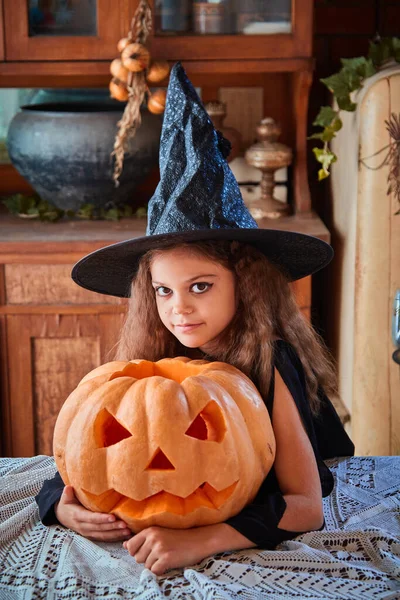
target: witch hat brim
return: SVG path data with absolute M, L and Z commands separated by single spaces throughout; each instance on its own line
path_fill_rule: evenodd
M 120 297 L 130 297 L 131 283 L 137 272 L 140 259 L 149 250 L 166 248 L 174 244 L 189 242 L 212 240 L 234 240 L 254 246 L 261 252 L 280 270 L 286 275 L 290 282 L 312 274 L 326 266 L 333 258 L 333 249 L 329 244 L 315 237 L 300 233 L 268 229 L 241 229 L 206 229 L 134 238 L 99 249 L 81 259 L 72 269 L 72 279 L 79 285 L 89 290 L 104 294 Z
M 330 246 L 317 238 L 294 232 L 275 230 L 260 230 L 244 203 L 239 186 L 226 160 L 226 145 L 221 135 L 215 129 L 198 95 L 181 64 L 176 62 L 171 71 L 160 143 L 160 181 L 149 203 L 146 236 L 127 240 L 98 250 L 80 260 L 73 269 L 72 277 L 75 282 L 89 290 L 121 297 L 129 297 L 132 280 L 137 271 L 140 258 L 149 250 L 163 248 L 175 243 L 213 240 L 235 240 L 255 246 L 292 281 L 313 273 L 324 267 L 332 258 L 333 252 Z

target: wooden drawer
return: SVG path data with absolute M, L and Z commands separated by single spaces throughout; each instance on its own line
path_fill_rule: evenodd
M 49 305 L 53 304 L 62 305 L 91 304 L 120 304 L 126 302 L 122 299 L 97 293 L 86 290 L 75 283 L 71 278 L 71 270 L 73 265 L 63 264 L 48 264 L 44 265 L 36 264 L 5 264 L 5 299 L 7 305 Z
M 61 305 L 90 304 L 125 304 L 125 300 L 111 296 L 95 293 L 82 288 L 72 281 L 71 276 L 72 265 L 64 264 L 47 265 L 27 264 L 6 264 L 5 269 L 5 288 L 7 305 L 50 305 L 54 304 Z M 311 306 L 311 276 L 292 283 L 297 302 L 301 309 Z

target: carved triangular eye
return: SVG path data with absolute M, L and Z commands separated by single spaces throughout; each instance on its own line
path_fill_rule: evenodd
M 103 408 L 97 416 L 94 426 L 94 431 L 96 443 L 98 447 L 108 447 L 116 444 L 124 439 L 131 437 L 132 434 L 122 425 L 115 418 L 106 408 Z
M 214 401 L 210 401 L 195 418 L 185 433 L 185 435 L 201 440 L 220 442 L 223 440 L 227 428 L 224 416 L 222 411 L 218 404 Z

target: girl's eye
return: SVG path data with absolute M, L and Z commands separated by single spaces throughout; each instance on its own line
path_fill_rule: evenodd
M 208 283 L 204 282 L 198 282 L 194 284 L 193 284 L 192 288 L 195 293 L 200 294 L 205 292 L 212 287 L 213 284 Z M 196 290 L 193 288 L 197 287 L 198 289 Z
M 156 288 L 155 287 L 155 291 L 159 296 L 163 297 L 167 296 L 170 292 L 170 289 L 166 287 L 161 286 Z

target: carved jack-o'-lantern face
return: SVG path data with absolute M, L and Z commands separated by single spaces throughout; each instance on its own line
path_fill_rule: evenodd
M 235 514 L 253 500 L 275 457 L 275 441 L 267 409 L 255 386 L 242 372 L 224 363 L 180 358 L 164 359 L 155 363 L 142 360 L 108 363 L 89 373 L 67 399 L 59 414 L 54 432 L 54 453 L 57 465 L 64 482 L 73 486 L 80 501 L 90 510 L 114 513 L 136 531 L 152 525 L 183 528 L 220 522 Z

